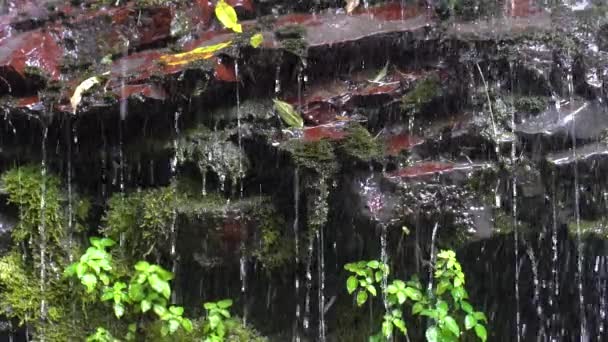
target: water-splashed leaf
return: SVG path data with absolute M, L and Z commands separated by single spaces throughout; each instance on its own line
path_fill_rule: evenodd
M 389 63 L 387 62 L 383 68 L 379 72 L 373 80 L 371 80 L 371 82 L 376 83 L 378 83 L 382 81 L 387 75 L 388 71 Z
M 487 333 L 486 329 L 483 325 L 479 324 L 476 324 L 474 328 L 476 335 L 484 342 L 487 340 Z
M 262 34 L 261 33 L 257 33 L 250 38 L 250 45 L 255 48 L 257 48 L 262 44 L 264 39 Z
M 93 76 L 85 80 L 78 85 L 75 90 L 74 93 L 70 99 L 71 106 L 74 114 L 76 113 L 77 107 L 80 102 L 81 102 L 82 98 L 82 94 L 90 89 L 97 84 L 102 80 L 97 76 Z
M 346 0 L 346 5 L 345 9 L 348 14 L 352 13 L 359 5 L 360 4 L 360 0 Z
M 283 121 L 290 127 L 299 128 L 303 128 L 303 120 L 299 113 L 296 112 L 292 105 L 283 101 L 277 99 L 273 99 L 274 107 Z
M 228 4 L 224 0 L 220 0 L 217 4 L 215 8 L 215 14 L 217 18 L 225 27 L 230 29 L 238 33 L 242 33 L 242 26 L 238 23 L 238 19 L 237 14 L 234 8 Z

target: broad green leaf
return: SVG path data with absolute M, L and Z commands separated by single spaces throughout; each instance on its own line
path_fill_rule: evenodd
M 208 303 L 204 303 L 203 305 L 206 310 L 212 310 L 217 308 L 218 307 L 216 303 L 212 302 L 206 302 Z
M 125 309 L 123 304 L 121 303 L 114 303 L 114 307 L 113 305 L 115 315 L 117 318 L 121 318 L 124 314 Z
M 224 0 L 220 0 L 216 5 L 215 10 L 215 14 L 217 18 L 225 27 L 234 31 L 238 33 L 242 33 L 242 26 L 238 23 L 238 19 L 237 14 L 234 8 L 228 4 Z
M 355 291 L 358 285 L 358 281 L 355 276 L 350 276 L 347 280 L 346 285 L 348 293 L 351 294 Z
M 262 44 L 264 39 L 262 34 L 260 33 L 256 33 L 258 34 L 254 34 L 250 39 L 250 45 L 255 48 L 257 48 Z
M 222 309 L 226 309 L 232 306 L 233 303 L 231 299 L 225 299 L 217 302 L 217 307 L 221 308 Z
M 392 294 L 396 294 L 398 292 L 398 288 L 395 285 L 391 284 L 387 286 L 386 291 L 387 293 Z
M 476 335 L 480 338 L 482 342 L 485 342 L 487 339 L 487 333 L 486 329 L 483 325 L 479 324 L 476 324 L 474 328 Z
M 219 309 L 218 311 L 220 315 L 224 316 L 226 318 L 230 318 L 231 316 L 230 312 L 228 310 L 224 309 Z
M 487 322 L 487 318 L 485 314 L 482 312 L 476 312 L 472 315 L 479 321 L 482 321 Z
M 170 320 L 169 323 L 169 333 L 172 334 L 176 332 L 179 327 L 180 324 L 179 323 L 177 320 Z
M 161 295 L 167 299 L 169 299 L 171 292 L 170 286 L 169 286 L 168 282 L 164 281 L 159 278 L 157 274 L 153 274 L 148 277 L 148 280 L 150 285 L 156 292 L 161 294 Z
M 420 300 L 422 298 L 422 294 L 421 293 L 418 289 L 411 287 L 406 287 L 403 291 L 405 294 L 407 296 L 413 300 L 416 301 Z
M 405 325 L 405 322 L 401 319 L 395 319 L 394 321 L 393 319 L 393 323 L 405 336 L 407 333 L 407 329 Z
M 448 330 L 450 330 L 454 335 L 459 336 L 460 334 L 460 329 L 457 323 L 454 318 L 450 316 L 445 316 L 447 317 L 444 317 L 443 321 Z
M 145 299 L 141 301 L 140 305 L 141 311 L 145 313 L 146 312 L 150 310 L 152 306 L 152 303 L 149 301 Z
M 465 316 L 465 328 L 466 330 L 470 330 L 472 328 L 476 325 L 477 325 L 477 321 L 471 314 Z
M 368 296 L 366 291 L 359 291 L 357 294 L 356 300 L 358 305 L 359 306 L 363 305 L 367 300 Z
M 150 265 L 148 262 L 144 261 L 140 261 L 136 263 L 134 267 L 137 271 L 144 272 L 148 271 L 149 267 L 150 269 Z
M 102 274 L 99 274 L 99 278 L 104 285 L 109 285 L 110 281 L 110 279 L 108 275 L 104 273 L 100 273 Z
M 438 342 L 438 330 L 436 326 L 431 326 L 426 330 L 425 335 L 427 342 Z
M 457 277 L 454 280 L 454 286 L 457 287 L 457 288 L 462 286 L 464 282 L 463 281 L 461 278 Z
M 462 300 L 460 303 L 462 310 L 468 314 L 470 314 L 473 312 L 473 308 L 471 304 L 469 302 Z
M 304 124 L 302 118 L 299 113 L 296 112 L 292 105 L 286 102 L 277 99 L 273 99 L 274 107 L 277 112 L 283 121 L 290 127 L 298 128 L 302 128 Z
M 219 316 L 214 315 L 210 315 L 208 318 L 211 328 L 215 329 L 221 322 L 221 320 Z
M 186 332 L 190 332 L 193 330 L 193 326 L 191 321 L 189 319 L 185 318 L 183 320 L 182 318 L 181 324 L 183 328 Z
M 377 294 L 376 288 L 372 285 L 367 285 L 369 286 L 366 286 L 367 291 L 373 296 L 376 296 Z
M 386 320 L 382 322 L 382 332 L 385 337 L 388 338 L 392 335 L 393 326 L 391 322 Z
M 442 279 L 437 286 L 436 291 L 435 291 L 437 295 L 442 295 L 447 290 L 451 287 L 451 283 L 447 280 L 446 279 Z
M 162 317 L 166 312 L 166 308 L 164 306 L 157 304 L 156 303 L 153 307 L 153 311 L 160 317 Z
M 81 278 L 85 274 L 87 269 L 86 265 L 82 262 L 80 262 L 76 264 L 76 271 L 77 277 Z
M 64 270 L 63 276 L 64 274 L 64 277 L 68 277 L 73 276 L 76 272 L 76 268 L 77 264 L 75 263 L 74 263 L 70 265 Z
M 81 279 L 82 284 L 87 288 L 87 292 L 91 292 L 94 290 L 97 283 L 97 279 L 96 276 L 91 273 L 85 273 Z
M 372 260 L 367 263 L 367 267 L 369 267 L 373 269 L 377 269 L 380 265 L 380 262 L 376 260 Z
M 183 311 L 184 311 L 183 307 L 175 306 L 171 306 L 168 311 L 175 315 L 179 316 L 183 315 Z
M 379 270 L 375 272 L 375 281 L 379 283 L 382 280 L 383 276 L 383 272 L 380 270 Z
M 114 295 L 114 291 L 110 288 L 105 288 L 103 293 L 100 299 L 102 300 L 100 301 L 107 301 L 113 299 Z
M 133 283 L 129 285 L 129 289 L 128 293 L 129 297 L 132 301 L 138 302 L 143 300 L 145 295 L 144 294 L 143 290 L 142 285 L 141 285 L 137 283 Z
M 407 299 L 405 293 L 402 291 L 400 291 L 396 293 L 396 294 L 398 301 L 399 304 L 403 304 L 406 300 Z
M 417 303 L 415 303 L 412 308 L 412 314 L 415 315 L 421 312 L 424 308 L 423 304 L 419 302 Z

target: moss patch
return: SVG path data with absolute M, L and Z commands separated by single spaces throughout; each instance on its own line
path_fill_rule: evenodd
M 346 130 L 346 138 L 339 143 L 340 151 L 349 156 L 350 157 L 363 161 L 369 161 L 382 155 L 382 145 L 378 140 L 371 136 L 371 135 L 367 129 L 358 123 L 353 123 Z
M 413 89 L 404 95 L 401 100 L 402 104 L 402 109 L 407 112 L 414 114 L 420 112 L 422 108 L 436 98 L 441 93 L 441 87 L 438 75 L 432 75 L 418 82 Z

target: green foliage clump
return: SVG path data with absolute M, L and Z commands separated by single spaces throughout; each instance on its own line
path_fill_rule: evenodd
M 350 156 L 362 161 L 369 161 L 381 155 L 382 150 L 381 145 L 369 132 L 366 128 L 359 124 L 351 124 L 346 130 L 346 138 L 340 142 L 340 149 Z
M 465 331 L 473 330 L 478 338 L 482 341 L 487 341 L 487 331 L 485 325 L 487 319 L 484 313 L 473 309 L 472 305 L 467 301 L 468 295 L 464 287 L 465 277 L 460 264 L 456 259 L 455 253 L 450 250 L 444 250 L 437 254 L 437 259 L 434 265 L 434 285 L 431 291 L 425 293 L 419 280 L 415 277 L 406 282 L 398 279 L 394 280 L 383 289 L 383 295 L 388 305 L 380 332 L 370 337 L 370 341 L 387 341 L 393 336 L 395 328 L 407 337 L 407 330 L 402 305 L 408 302 L 412 303 L 411 314 L 415 316 L 421 316 L 429 318 L 432 322 L 425 332 L 427 342 L 448 341 L 458 341 Z M 368 299 L 369 295 L 376 296 L 378 292 L 375 284 L 380 284 L 388 281 L 389 266 L 375 260 L 352 263 L 345 265 L 345 269 L 351 273 L 346 282 L 347 291 L 351 294 L 356 292 L 356 301 L 359 306 L 363 305 Z
M 137 262 L 134 266 L 134 271 L 129 274 L 123 275 L 115 272 L 113 257 L 106 249 L 113 246 L 116 242 L 107 238 L 90 238 L 91 245 L 78 261 L 67 267 L 64 272 L 66 277 L 76 277 L 86 289 L 87 294 L 92 295 L 101 302 L 111 302 L 114 315 L 118 319 L 125 317 L 130 323 L 125 334 L 125 340 L 135 340 L 139 324 L 144 324 L 145 313 L 152 311 L 162 323 L 161 332 L 163 336 L 173 335 L 180 327 L 187 331 L 192 331 L 192 322 L 183 316 L 183 307 L 168 306 L 171 293 L 171 288 L 169 282 L 173 277 L 172 273 L 157 265 L 142 261 Z M 107 330 L 98 328 L 96 332 L 87 339 L 91 341 L 113 341 L 117 339 Z
M 116 194 L 111 197 L 108 203 L 108 209 L 104 217 L 105 227 L 102 231 L 110 238 L 117 241 L 122 239 L 123 243 L 121 250 L 125 253 L 125 257 L 135 260 L 153 253 L 154 256 L 160 256 L 160 252 L 169 240 L 171 225 L 174 219 L 174 208 L 168 203 L 175 203 L 177 195 L 172 187 L 166 187 L 136 192 L 129 194 Z
M 441 93 L 441 87 L 439 77 L 434 74 L 418 82 L 414 87 L 414 88 L 404 95 L 401 100 L 402 103 L 401 108 L 408 113 L 413 114 L 420 112 L 423 107 L 435 99 Z

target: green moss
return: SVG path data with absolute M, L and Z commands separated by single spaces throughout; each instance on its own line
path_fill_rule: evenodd
M 426 105 L 435 99 L 441 93 L 441 87 L 438 75 L 433 74 L 433 75 L 426 78 L 418 82 L 413 89 L 404 95 L 401 100 L 402 104 L 402 109 L 409 113 L 414 114 L 419 112 Z
M 323 140 L 312 142 L 306 142 L 296 139 L 292 139 L 283 144 L 281 148 L 291 153 L 292 158 L 296 166 L 299 167 L 315 171 L 319 173 L 325 173 L 334 170 L 336 166 L 336 160 L 332 145 L 329 141 Z
M 515 99 L 514 106 L 516 111 L 520 112 L 533 114 L 537 114 L 543 111 L 547 108 L 548 102 L 547 98 L 543 97 L 535 96 L 522 96 Z
M 371 135 L 366 128 L 359 124 L 355 123 L 350 125 L 346 130 L 346 138 L 342 140 L 339 144 L 341 151 L 349 156 L 362 161 L 370 161 L 375 158 L 378 157 L 382 154 L 382 144 Z
M 284 219 L 274 208 L 269 202 L 264 202 L 254 210 L 253 216 L 257 222 L 257 230 L 260 236 L 253 248 L 252 254 L 262 265 L 265 270 L 272 271 L 278 269 L 293 259 L 293 239 L 290 239 L 286 232 L 287 225 Z
M 78 245 L 78 233 L 84 230 L 90 206 L 88 201 L 73 194 L 73 225 L 70 232 L 65 213 L 66 203 L 58 178 L 47 174 L 35 165 L 11 169 L 1 176 L 1 190 L 8 195 L 8 202 L 19 207 L 19 221 L 12 233 L 13 242 L 12 251 L 0 259 L 0 313 L 10 318 L 16 318 L 22 323 L 27 322 L 39 336 L 43 335 L 49 341 L 76 340 L 74 330 L 67 327 L 82 319 L 89 312 L 94 316 L 95 308 L 89 307 L 86 314 L 80 310 L 86 298 L 72 290 L 68 282 L 57 274 L 57 270 L 61 270 L 68 264 L 70 255 L 74 255 Z M 73 237 L 72 243 L 68 243 L 68 235 Z M 54 338 L 60 334 L 63 338 Z M 46 275 L 42 275 L 43 268 Z
M 64 199 L 60 191 L 58 178 L 44 174 L 39 167 L 27 166 L 13 169 L 2 175 L 1 182 L 1 190 L 8 194 L 8 202 L 19 207 L 20 211 L 20 221 L 12 232 L 12 236 L 15 242 L 34 241 L 39 241 L 39 227 L 44 224 L 48 243 L 59 246 L 63 243 L 65 218 L 61 209 L 61 204 Z M 44 194 L 44 206 L 40 205 Z
M 48 73 L 42 69 L 38 67 L 29 66 L 25 66 L 24 73 L 27 78 L 30 78 L 36 80 L 37 82 L 41 82 L 46 83 L 50 77 Z
M 107 236 L 116 241 L 122 241 L 121 248 L 125 257 L 137 260 L 145 257 L 152 253 L 159 257 L 169 239 L 171 226 L 174 216 L 174 207 L 168 204 L 175 203 L 176 196 L 174 188 L 166 187 L 137 192 L 129 194 L 114 194 L 108 202 L 108 209 L 103 219 L 105 224 L 103 231 Z
M 576 236 L 577 234 L 578 228 L 580 226 L 580 231 L 582 236 L 586 238 L 589 237 L 593 237 L 605 240 L 608 239 L 608 219 L 604 218 L 599 218 L 601 219 L 590 221 L 592 220 L 581 220 L 578 227 L 575 220 L 568 223 L 568 231 L 571 236 Z
M 281 45 L 282 49 L 291 53 L 297 56 L 303 57 L 307 57 L 308 45 L 306 38 L 306 28 L 301 25 L 287 25 L 275 30 L 275 36 Z

